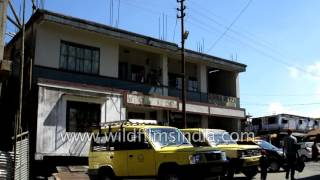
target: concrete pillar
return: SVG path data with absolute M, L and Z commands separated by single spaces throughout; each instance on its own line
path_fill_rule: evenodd
M 199 88 L 200 92 L 205 93 L 207 93 L 207 82 L 208 84 L 207 79 L 207 66 L 204 64 L 198 64 L 197 72 L 198 76 Z
M 239 119 L 232 119 L 233 123 L 233 129 L 232 127 L 233 131 L 238 132 L 242 131 L 241 130 L 241 120 Z
M 162 55 L 161 64 L 162 74 L 161 81 L 163 86 L 168 86 L 168 59 L 167 55 Z M 168 94 L 168 89 L 164 88 L 164 95 L 167 96 Z
M 208 116 L 202 115 L 201 118 L 201 128 L 208 128 Z
M 164 111 L 161 110 L 157 111 L 157 121 L 163 123 L 164 119 L 163 118 L 163 112 Z
M 235 76 L 236 80 L 236 97 L 239 98 L 240 98 L 240 86 L 239 73 L 235 74 L 236 78 Z
M 4 40 L 6 29 L 6 19 L 7 13 L 6 8 L 7 10 L 7 5 L 8 1 L 6 0 L 0 0 L 0 60 L 1 60 L 5 59 L 3 58 L 4 52 Z

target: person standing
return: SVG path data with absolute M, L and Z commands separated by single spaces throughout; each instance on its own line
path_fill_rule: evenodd
M 317 161 L 318 161 L 319 151 L 319 150 L 317 146 L 317 140 L 314 140 L 314 142 L 312 146 L 312 160 Z
M 289 173 L 291 176 L 291 180 L 294 180 L 295 172 L 296 157 L 297 151 L 297 140 L 292 134 L 292 130 L 290 129 L 287 130 L 288 135 L 285 137 L 284 142 L 284 151 L 286 155 L 288 166 L 286 170 L 286 179 L 289 179 Z
M 261 180 L 266 180 L 267 178 L 267 173 L 269 165 L 269 164 L 267 156 L 267 152 L 264 150 L 262 150 L 261 153 L 260 161 L 261 175 Z

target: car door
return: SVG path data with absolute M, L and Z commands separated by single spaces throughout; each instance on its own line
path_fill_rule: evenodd
M 128 142 L 127 161 L 128 172 L 129 176 L 154 176 L 156 172 L 155 167 L 155 152 L 151 145 L 150 146 L 149 142 L 145 141 L 144 134 L 140 134 L 141 137 L 137 138 L 138 134 L 130 136 L 135 140 L 131 142 Z M 137 136 L 135 137 L 132 136 Z

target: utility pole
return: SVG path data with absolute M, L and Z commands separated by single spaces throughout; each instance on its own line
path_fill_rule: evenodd
M 186 109 L 186 86 L 185 69 L 186 71 L 185 64 L 185 49 L 184 44 L 185 46 L 185 40 L 187 39 L 188 35 L 188 31 L 185 32 L 184 29 L 184 19 L 185 15 L 184 11 L 186 8 L 185 4 L 184 6 L 184 1 L 186 0 L 177 0 L 178 3 L 180 3 L 180 8 L 177 8 L 177 11 L 180 12 L 180 15 L 177 15 L 177 18 L 181 20 L 181 69 L 182 87 L 182 91 L 181 96 L 182 102 L 182 106 L 183 122 L 184 128 L 187 128 Z
M 0 61 L 4 59 L 4 38 L 6 30 L 6 23 L 7 13 L 6 9 L 7 9 L 8 0 L 0 0 Z
M 19 72 L 19 97 L 18 108 L 16 116 L 15 130 L 15 134 L 14 139 L 15 139 L 14 148 L 14 164 L 16 165 L 17 144 L 17 138 L 18 134 L 22 133 L 22 128 L 21 124 L 22 120 L 22 114 L 23 98 L 23 94 L 24 74 L 24 63 L 25 57 L 24 59 L 25 43 L 25 8 L 26 4 L 25 0 L 22 0 L 22 19 L 20 33 L 21 31 L 21 52 Z M 15 178 L 15 167 L 13 172 L 14 174 L 14 180 Z

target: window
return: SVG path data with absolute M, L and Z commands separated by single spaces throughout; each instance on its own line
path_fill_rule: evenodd
M 197 92 L 198 90 L 198 82 L 196 78 L 190 77 L 189 76 L 188 87 L 189 92 L 190 91 Z
M 128 63 L 124 62 L 119 62 L 119 79 L 123 80 L 127 80 L 128 78 Z
M 288 122 L 288 120 L 286 119 L 282 119 L 282 124 L 287 124 Z
M 83 102 L 67 101 L 67 114 L 66 112 L 67 130 L 69 132 L 89 132 L 92 127 L 96 127 L 99 125 L 100 121 L 100 115 L 101 111 L 100 104 L 89 103 Z
M 60 50 L 60 65 L 59 65 L 61 69 L 70 71 L 77 72 L 92 74 L 98 74 L 99 72 L 100 55 L 100 51 L 99 48 L 96 48 L 82 45 L 64 41 L 61 41 Z
M 257 125 L 261 124 L 261 119 L 252 119 L 252 125 Z
M 183 78 L 179 77 L 179 75 L 171 73 L 169 73 L 169 85 L 170 87 L 174 87 L 178 89 L 181 89 L 182 87 L 182 79 Z
M 151 146 L 146 139 L 143 133 L 137 129 L 136 128 L 137 132 L 125 131 L 126 132 L 121 131 L 114 133 L 109 134 L 114 137 L 116 137 L 114 139 L 110 138 L 108 139 L 112 141 L 107 142 L 107 149 L 118 151 L 116 150 L 132 150 L 145 149 L 149 149 L 152 147 Z M 121 133 L 126 133 L 124 134 Z
M 131 80 L 134 81 L 142 83 L 146 82 L 145 81 L 145 71 L 143 66 L 133 65 L 131 65 Z
M 276 122 L 276 117 L 269 117 L 268 120 L 268 124 L 275 124 Z
M 101 152 L 99 151 L 104 151 L 108 150 L 107 147 L 107 139 L 105 135 L 104 134 L 100 134 L 95 138 L 93 138 L 92 145 L 91 144 L 92 150 L 92 151 Z

